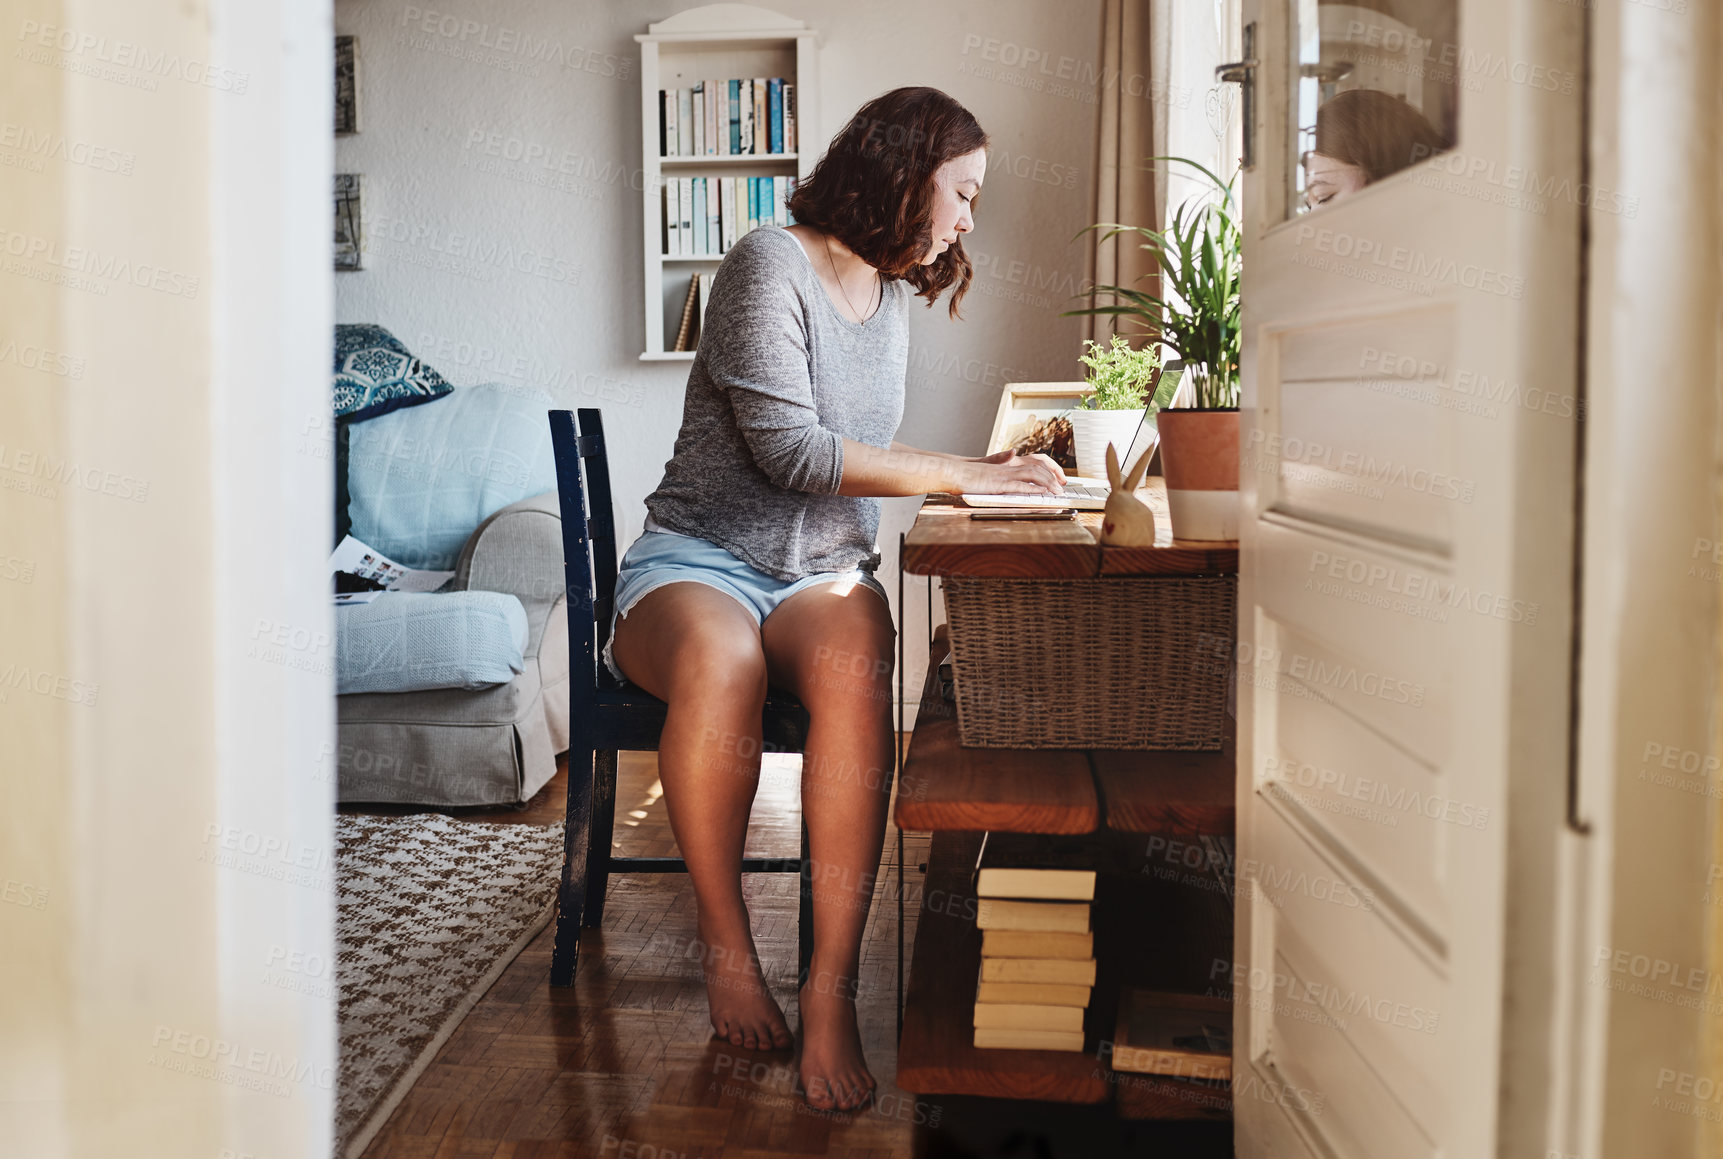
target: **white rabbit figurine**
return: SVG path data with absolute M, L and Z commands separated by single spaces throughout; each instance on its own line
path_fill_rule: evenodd
M 1126 476 L 1121 475 L 1118 453 L 1110 442 L 1106 451 L 1106 464 L 1110 489 L 1104 509 L 1099 541 L 1102 545 L 1123 546 L 1152 546 L 1156 539 L 1156 524 L 1154 512 L 1133 494 L 1141 481 L 1154 450 L 1153 445 L 1142 454 Z

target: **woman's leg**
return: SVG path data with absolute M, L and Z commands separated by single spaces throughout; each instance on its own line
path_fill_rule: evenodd
M 875 1085 L 862 1054 L 854 1003 L 860 948 L 881 855 L 894 753 L 890 695 L 894 633 L 887 604 L 869 589 L 837 584 L 808 588 L 787 599 L 765 619 L 761 638 L 772 682 L 795 692 L 812 716 L 803 763 L 802 799 L 813 864 L 814 947 L 809 980 L 799 996 L 804 1038 L 800 1072 L 809 1103 L 817 1107 L 853 1108 L 862 1105 Z
M 670 705 L 659 748 L 659 774 L 672 828 L 694 886 L 711 1021 L 717 1033 L 736 1047 L 783 1048 L 793 1042 L 784 1017 L 763 981 L 741 888 L 740 869 L 749 817 L 759 778 L 762 712 L 766 688 L 766 668 L 758 629 L 750 613 L 731 596 L 701 583 L 677 582 L 649 591 L 616 626 L 612 655 L 630 680 Z

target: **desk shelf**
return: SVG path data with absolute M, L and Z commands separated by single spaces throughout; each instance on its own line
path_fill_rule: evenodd
M 1028 750 L 961 748 L 954 707 L 939 697 L 937 667 L 950 649 L 946 627 L 936 630 L 927 678 L 896 800 L 896 823 L 905 830 L 992 830 L 1023 833 L 1084 834 L 1099 829 L 1101 817 L 1095 783 L 1085 753 L 1074 750 Z
M 937 669 L 949 650 L 948 629 L 942 625 L 935 633 L 925 685 L 896 801 L 896 823 L 908 831 L 979 830 L 1051 834 L 1085 834 L 1103 827 L 1117 831 L 1189 838 L 1233 835 L 1235 826 L 1234 741 L 1229 736 L 1219 752 L 1111 750 L 1034 750 L 967 748 L 960 746 L 954 707 L 939 697 Z
M 1107 828 L 1115 831 L 1194 838 L 1204 836 L 1231 837 L 1236 825 L 1235 740 L 1229 733 L 1220 752 L 1094 750 L 1088 754 L 1093 767 Z

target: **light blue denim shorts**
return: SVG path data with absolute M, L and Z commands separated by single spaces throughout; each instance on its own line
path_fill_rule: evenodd
M 788 582 L 758 571 L 715 543 L 700 538 L 662 531 L 645 531 L 624 554 L 619 566 L 610 634 L 603 649 L 603 659 L 610 672 L 620 680 L 626 679 L 614 661 L 612 649 L 615 626 L 645 595 L 658 588 L 675 582 L 699 582 L 736 598 L 759 624 L 780 604 L 799 591 L 821 584 L 841 582 L 867 587 L 887 601 L 886 590 L 871 573 L 860 569 L 816 574 Z

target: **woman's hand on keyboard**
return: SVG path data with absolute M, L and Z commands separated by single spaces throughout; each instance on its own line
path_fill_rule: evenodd
M 970 494 L 1063 493 L 1065 478 L 1063 470 L 1048 456 L 1040 454 L 1020 456 L 1009 450 L 971 462 L 964 470 L 961 491 Z

